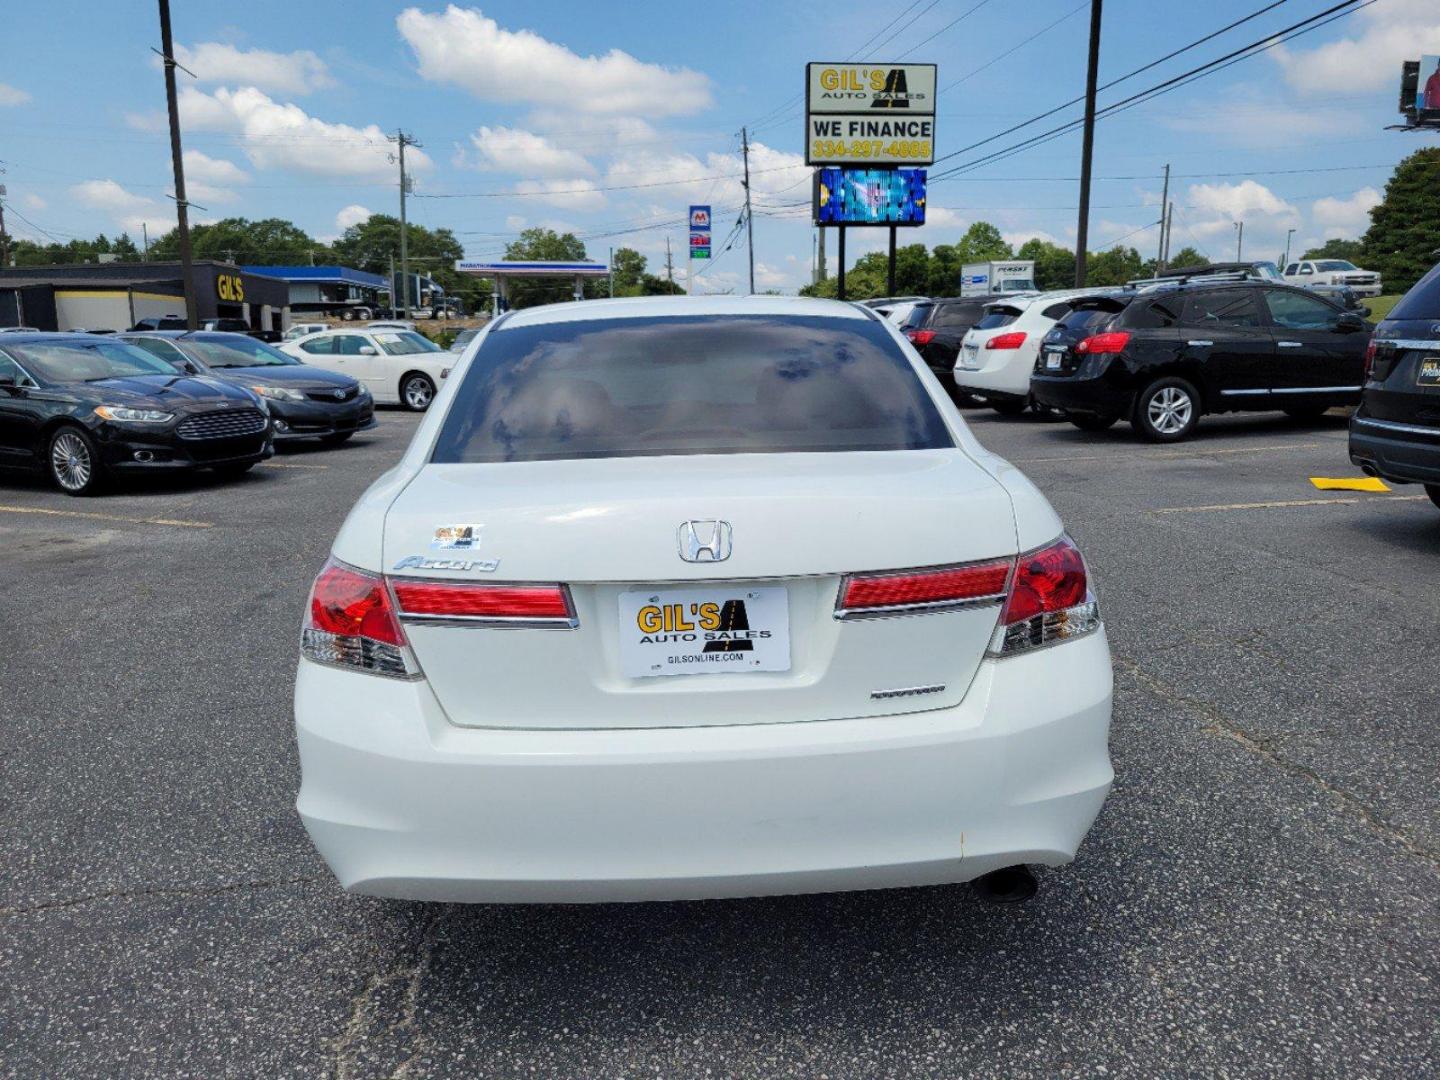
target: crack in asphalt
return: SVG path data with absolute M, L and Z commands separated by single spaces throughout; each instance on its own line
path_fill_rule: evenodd
M 379 996 L 383 990 L 403 983 L 399 1019 L 384 1026 L 379 1034 L 414 1037 L 409 1053 L 390 1075 L 391 1080 L 401 1080 L 410 1075 L 411 1066 L 430 1041 L 418 1027 L 418 1005 L 423 982 L 432 965 L 435 945 L 432 932 L 439 918 L 439 913 L 431 915 L 419 929 L 412 956 L 395 969 L 372 975 L 359 993 L 352 998 L 350 1016 L 339 1036 L 331 1042 L 334 1080 L 351 1080 L 358 1075 L 355 1057 L 368 1038 L 368 1032 L 374 1022 L 381 1019 Z
M 282 879 L 237 882 L 211 886 L 186 886 L 104 890 L 82 896 L 25 906 L 16 905 L 0 907 L 0 917 L 14 917 L 45 911 L 75 907 L 98 901 L 114 899 L 135 899 L 154 896 L 211 896 L 234 892 L 260 890 L 309 883 L 321 880 L 327 875 L 315 874 Z
M 1233 742 L 1273 766 L 1308 782 L 1326 793 L 1376 835 L 1400 846 L 1410 854 L 1440 869 L 1440 851 L 1426 845 L 1405 831 L 1385 822 L 1377 811 L 1354 793 L 1329 781 L 1312 768 L 1289 759 L 1272 747 L 1266 737 L 1249 731 L 1208 703 L 1186 694 L 1145 672 L 1132 661 L 1115 656 L 1115 665 L 1157 694 L 1194 709 L 1209 723 L 1201 730 Z

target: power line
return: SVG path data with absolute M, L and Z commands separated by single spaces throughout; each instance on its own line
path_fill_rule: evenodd
M 413 198 L 441 199 L 446 198 L 491 198 L 544 197 L 569 194 L 587 194 L 682 185 L 720 180 L 743 180 L 744 173 L 734 174 L 718 174 L 643 183 L 522 192 L 511 190 L 501 190 L 485 192 L 428 193 L 414 192 Z M 809 168 L 803 165 L 785 165 L 750 170 L 752 175 L 757 174 Z
M 1025 46 L 1033 42 L 1043 35 L 1088 7 L 1089 0 L 1084 1 L 1058 19 L 1023 39 L 1014 46 L 942 88 L 938 93 L 943 94 L 1004 59 Z
M 985 5 L 990 0 L 980 0 L 974 6 L 940 29 L 931 34 L 902 54 L 898 59 L 903 60 L 931 41 L 947 32 Z

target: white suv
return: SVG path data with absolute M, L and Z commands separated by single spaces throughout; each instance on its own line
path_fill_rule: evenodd
M 1382 291 L 1381 275 L 1376 272 L 1360 269 L 1349 261 L 1340 259 L 1321 259 L 1292 262 L 1286 266 L 1283 276 L 1287 283 L 1300 286 L 1331 285 L 1349 287 L 1359 296 L 1370 297 L 1379 296 Z
M 986 305 L 982 319 L 963 337 L 956 359 L 954 377 L 957 388 L 984 398 L 987 404 L 1004 415 L 1019 415 L 1029 407 L 1044 411 L 1043 407 L 1037 407 L 1030 396 L 1030 377 L 1037 359 L 1041 340 L 1056 322 L 1071 311 L 1071 300 L 1107 289 L 1058 291 L 1010 297 Z

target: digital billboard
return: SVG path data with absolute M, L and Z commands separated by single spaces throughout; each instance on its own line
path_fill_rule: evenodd
M 1440 113 L 1440 56 L 1426 55 L 1421 57 L 1416 88 L 1415 108 L 1417 112 L 1431 112 Z
M 816 225 L 879 226 L 919 226 L 925 223 L 927 173 L 925 169 L 904 168 L 890 169 L 851 169 L 830 167 L 815 170 L 814 219 Z

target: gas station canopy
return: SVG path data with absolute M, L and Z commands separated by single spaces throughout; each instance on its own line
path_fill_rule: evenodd
M 574 297 L 577 301 L 583 299 L 583 279 L 587 277 L 607 277 L 611 270 L 606 264 L 590 262 L 548 261 L 506 261 L 486 262 L 458 260 L 454 266 L 457 272 L 493 278 L 494 314 L 498 315 L 505 297 L 505 284 L 508 279 L 520 277 L 574 277 Z

